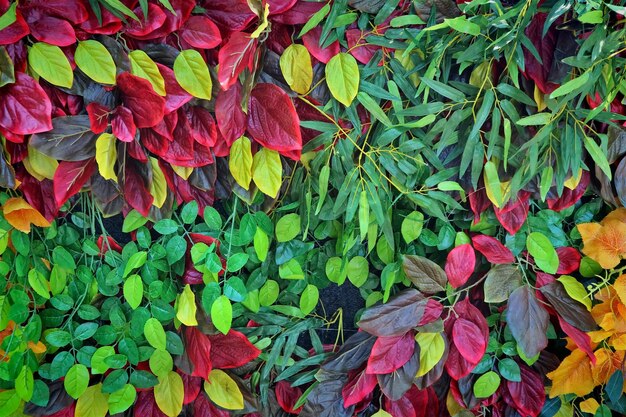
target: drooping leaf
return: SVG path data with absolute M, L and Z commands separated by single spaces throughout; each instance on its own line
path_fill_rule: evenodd
M 115 165 L 117 161 L 117 155 L 116 138 L 112 135 L 108 133 L 102 133 L 96 141 L 96 155 L 95 155 L 99 173 L 105 179 L 117 182 L 117 175 L 115 171 Z
M 224 369 L 236 368 L 250 362 L 260 355 L 261 351 L 251 344 L 245 335 L 231 329 L 226 335 L 220 333 L 208 336 L 211 344 L 210 357 L 212 363 L 215 368 Z
M 220 48 L 218 58 L 219 65 L 218 70 L 218 79 L 222 89 L 227 90 L 235 83 L 243 70 L 247 68 L 251 69 L 257 44 L 257 39 L 251 38 L 250 35 L 243 32 L 235 31 L 231 35 L 225 44 Z
M 554 308 L 561 317 L 571 325 L 578 329 L 586 332 L 590 332 L 597 329 L 596 323 L 591 314 L 582 303 L 573 299 L 566 290 L 562 282 L 556 281 L 540 287 L 540 291 Z
M 71 367 L 67 373 L 63 382 L 66 391 L 72 398 L 76 399 L 80 398 L 85 391 L 88 387 L 89 383 L 89 372 L 86 366 L 82 364 L 76 364 Z
M 529 252 L 533 257 L 537 266 L 543 270 L 544 272 L 552 274 L 557 272 L 559 261 L 558 256 L 552 244 L 546 236 L 539 232 L 533 232 L 528 235 L 526 243 Z
M 134 115 L 135 125 L 139 128 L 153 127 L 164 118 L 165 100 L 155 92 L 150 82 L 127 72 L 123 72 L 117 76 L 117 84 L 123 95 L 124 106 L 130 109 Z
M 2 207 L 5 220 L 12 226 L 18 230 L 25 233 L 29 233 L 32 225 L 43 227 L 49 227 L 50 223 L 35 209 L 22 198 L 17 197 L 7 199 Z
M 196 310 L 197 312 L 195 295 L 191 288 L 189 284 L 186 284 L 182 292 L 179 296 L 177 300 L 176 309 L 176 318 L 182 323 L 187 326 L 197 326 L 198 322 L 196 318 Z
M 557 369 L 547 374 L 547 377 L 552 380 L 552 385 L 549 394 L 551 398 L 565 394 L 575 394 L 578 396 L 584 396 L 593 391 L 595 384 L 592 373 L 590 359 L 583 351 L 576 349 L 568 356 L 563 360 Z
M 347 407 L 357 404 L 369 395 L 374 389 L 378 383 L 376 375 L 370 374 L 363 370 L 359 372 L 353 372 L 354 375 L 351 377 L 342 390 L 342 396 L 344 400 L 344 406 Z
M 94 157 L 83 161 L 62 161 L 57 168 L 53 179 L 55 199 L 57 207 L 61 207 L 68 199 L 80 191 L 83 186 L 93 174 L 96 168 L 96 162 Z
M 507 322 L 513 336 L 524 353 L 529 357 L 533 357 L 538 354 L 547 346 L 548 340 L 546 334 L 549 322 L 549 314 L 539 302 L 529 287 L 525 286 L 521 286 L 512 292 L 509 298 L 507 313 Z
M 452 334 L 452 339 L 460 354 L 469 362 L 476 365 L 482 358 L 486 351 L 487 346 L 487 342 L 484 338 L 479 327 L 471 321 L 463 318 L 459 318 L 454 322 Z
M 195 327 L 185 327 L 185 333 L 186 351 L 193 366 L 191 376 L 198 377 L 207 378 L 212 368 L 212 362 L 211 355 L 212 351 L 211 347 L 211 343 L 208 337 Z
M 420 365 L 419 370 L 416 375 L 417 378 L 425 375 L 433 369 L 441 360 L 446 350 L 446 342 L 441 333 L 430 333 L 420 332 L 414 337 L 420 348 L 420 359 L 419 361 Z

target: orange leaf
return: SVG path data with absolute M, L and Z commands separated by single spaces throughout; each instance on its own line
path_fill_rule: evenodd
M 583 240 L 584 245 L 582 252 L 600 264 L 605 269 L 611 269 L 618 265 L 622 258 L 626 257 L 626 223 L 613 219 L 601 224 L 595 223 L 584 223 L 577 226 Z
M 593 391 L 595 385 L 592 373 L 590 360 L 586 353 L 578 349 L 572 352 L 569 356 L 565 358 L 556 370 L 547 374 L 548 378 L 552 379 L 552 385 L 549 396 L 553 398 L 560 395 L 573 393 L 579 396 L 583 396 L 588 394 Z
M 605 217 L 601 222 L 603 224 L 607 223 L 611 221 L 619 221 L 625 223 L 626 223 L 626 208 L 622 207 L 619 208 L 615 210 L 614 210 L 606 216 Z
M 613 373 L 620 368 L 621 365 L 619 356 L 617 353 L 605 348 L 600 348 L 594 352 L 596 357 L 596 364 L 592 368 L 592 374 L 595 385 L 601 385 L 606 384 Z
M 623 304 L 626 304 L 626 275 L 621 275 L 621 276 L 617 278 L 613 286 L 619 298 Z
M 3 210 L 5 219 L 16 229 L 29 234 L 31 225 L 42 227 L 49 227 L 50 223 L 35 209 L 31 206 L 22 198 L 10 198 L 4 203 Z

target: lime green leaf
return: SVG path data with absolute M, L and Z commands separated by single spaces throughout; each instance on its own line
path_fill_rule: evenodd
M 303 291 L 301 295 L 299 305 L 300 309 L 304 315 L 308 315 L 310 313 L 315 309 L 319 300 L 319 292 L 318 288 L 314 285 L 309 284 Z
M 457 31 L 475 36 L 479 35 L 481 31 L 480 26 L 474 23 L 467 20 L 466 16 L 461 16 L 451 19 L 444 19 L 444 22 L 448 24 L 449 27 Z
M 45 277 L 42 273 L 35 269 L 31 269 L 28 274 L 28 281 L 31 288 L 40 296 L 46 299 L 50 298 L 49 288 L 49 284 Z
M 224 371 L 217 369 L 213 369 L 209 374 L 208 381 L 205 381 L 204 386 L 205 391 L 213 403 L 222 408 L 229 410 L 240 410 L 244 408 L 243 394 L 241 392 L 236 382 Z
M 34 380 L 32 371 L 28 365 L 24 365 L 16 378 L 14 382 L 16 391 L 19 396 L 26 402 L 30 401 L 33 395 L 34 389 Z
M 79 42 L 75 52 L 74 59 L 77 66 L 91 79 L 99 83 L 113 85 L 116 81 L 116 65 L 109 51 L 100 43 L 94 40 L 88 40 Z
M 71 88 L 73 83 L 73 72 L 69 62 L 62 50 L 58 46 L 52 45 L 42 42 L 38 42 L 31 46 L 28 53 L 28 62 L 30 67 L 43 78 L 52 84 L 62 87 Z
M 144 328 L 144 334 L 149 344 L 156 349 L 166 350 L 166 337 L 164 329 L 161 323 L 155 318 L 151 318 L 146 321 Z
M 76 364 L 71 367 L 67 373 L 63 382 L 66 391 L 72 398 L 77 399 L 81 397 L 88 387 L 90 377 L 89 372 L 86 366 L 82 364 Z
M 7 10 L 1 17 L 0 15 L 0 30 L 2 30 L 13 24 L 17 20 L 16 13 L 17 2 L 13 2 Z
M 292 90 L 300 94 L 306 94 L 310 88 L 313 78 L 313 73 L 310 54 L 304 45 L 296 44 L 291 44 L 286 48 L 281 56 L 279 61 L 282 74 Z
M 366 282 L 369 275 L 369 264 L 366 258 L 359 256 L 355 256 L 348 262 L 347 271 L 347 276 L 350 281 L 355 287 L 359 288 Z
M 282 182 L 282 165 L 280 155 L 275 151 L 266 148 L 262 148 L 254 155 L 252 169 L 252 175 L 255 183 L 261 192 L 271 197 L 276 197 L 280 189 Z
M 545 272 L 552 274 L 556 273 L 559 265 L 559 261 L 557 253 L 549 239 L 546 236 L 539 232 L 533 232 L 528 235 L 526 243 L 528 251 L 533 257 L 537 266 Z
M 496 165 L 491 161 L 487 161 L 484 167 L 484 180 L 486 189 L 488 190 L 487 195 L 493 197 L 491 201 L 497 208 L 501 208 L 504 203 L 504 197 L 502 191 L 501 183 L 498 174 Z
M 286 242 L 291 240 L 295 238 L 301 231 L 301 220 L 299 215 L 294 213 L 286 215 L 279 219 L 276 225 L 276 237 L 278 242 Z
M 556 98 L 568 94 L 585 86 L 589 82 L 590 76 L 590 72 L 586 72 L 578 77 L 568 81 L 564 84 L 559 87 L 550 94 L 550 98 Z
M 191 288 L 189 284 L 186 284 L 184 288 L 182 293 L 178 297 L 176 308 L 176 318 L 183 324 L 187 326 L 197 326 L 198 324 L 196 317 L 196 312 L 197 308 L 196 306 L 195 295 Z
M 227 334 L 231 327 L 232 321 L 232 306 L 230 300 L 225 296 L 221 294 L 214 302 L 211 308 L 211 319 L 215 327 L 223 334 Z
M 287 262 L 279 266 L 279 276 L 283 279 L 291 280 L 295 280 L 304 279 L 304 273 L 300 264 L 296 259 L 292 259 Z
M 91 361 L 91 373 L 95 375 L 99 374 L 103 374 L 109 369 L 109 365 L 105 361 L 106 358 L 111 356 L 115 354 L 115 349 L 111 346 L 102 346 L 97 349 L 92 356 Z
M 165 82 L 155 62 L 142 50 L 133 50 L 129 55 L 131 66 L 131 73 L 150 82 L 156 93 L 162 96 L 166 96 Z
M 181 413 L 184 399 L 184 385 L 181 377 L 177 372 L 171 371 L 166 374 L 166 375 L 159 377 L 159 384 L 154 387 L 154 393 L 155 401 L 161 411 L 169 417 L 177 417 Z
M 568 275 L 564 275 L 556 279 L 561 282 L 569 296 L 573 299 L 583 304 L 590 312 L 592 305 L 591 298 L 588 293 L 583 284 L 573 277 Z
M 102 177 L 107 180 L 112 180 L 117 182 L 117 175 L 115 171 L 115 164 L 117 161 L 117 148 L 116 144 L 117 140 L 111 133 L 102 133 L 96 141 L 96 160 L 99 172 Z
M 420 365 L 419 370 L 416 376 L 419 377 L 424 375 L 427 373 L 437 365 L 443 356 L 446 346 L 445 341 L 440 333 L 423 333 L 419 332 L 415 337 L 416 342 L 420 345 Z
M 78 400 L 76 406 L 75 413 L 75 417 L 106 417 L 108 410 L 108 395 L 101 392 L 102 384 L 100 383 L 93 386 L 88 387 Z
M 327 164 L 321 168 L 319 176 L 319 200 L 315 212 L 316 216 L 320 211 L 322 207 L 326 197 L 328 189 L 330 172 L 330 168 Z
M 315 27 L 319 25 L 319 24 L 330 11 L 331 9 L 331 3 L 326 3 L 320 10 L 315 13 L 303 27 L 300 32 L 298 36 L 299 38 L 311 30 Z
M 418 238 L 422 232 L 424 220 L 424 216 L 421 212 L 417 211 L 412 211 L 403 221 L 401 227 L 401 233 L 406 243 L 408 244 Z
M 278 299 L 280 288 L 277 282 L 273 280 L 267 280 L 261 288 L 259 294 L 259 301 L 262 306 L 270 306 Z
M 143 251 L 139 251 L 141 252 L 134 253 L 129 259 L 124 269 L 123 277 L 127 277 L 133 270 L 142 267 L 146 263 L 147 259 L 147 252 Z
M 150 369 L 155 376 L 161 377 L 173 370 L 173 359 L 171 355 L 168 351 L 156 349 L 150 357 L 149 362 Z
M 265 232 L 259 227 L 257 227 L 254 237 L 253 245 L 257 256 L 260 261 L 264 262 L 267 256 L 269 249 L 269 238 Z
M 130 9 L 119 0 L 101 0 L 112 8 L 120 12 L 125 15 L 130 17 L 138 22 L 140 21 L 140 20 L 131 9 Z
M 596 164 L 600 167 L 603 172 L 608 178 L 610 180 L 612 177 L 612 172 L 605 153 L 595 141 L 591 137 L 584 135 L 584 145 L 586 149 Z
M 360 76 L 357 63 L 354 57 L 347 53 L 342 52 L 330 59 L 325 70 L 326 78 L 329 89 L 334 98 L 346 106 L 350 106 L 357 95 L 359 86 Z
M 180 52 L 175 61 L 173 67 L 176 79 L 182 88 L 195 97 L 203 99 L 210 100 L 212 95 L 212 80 L 206 63 L 198 51 L 192 49 L 188 49 Z
M 108 401 L 110 415 L 118 414 L 123 412 L 130 408 L 135 401 L 136 397 L 136 390 L 134 386 L 129 384 L 125 384 L 122 388 L 110 394 Z
M 144 290 L 143 286 L 143 282 L 140 276 L 136 274 L 133 274 L 126 279 L 123 286 L 123 291 L 124 297 L 130 306 L 133 310 L 137 308 L 141 303 L 143 296 Z
M 538 113 L 520 119 L 515 123 L 521 126 L 527 126 L 546 125 L 551 121 L 552 117 L 552 113 Z
M 604 15 L 602 11 L 603 10 L 593 10 L 585 13 L 579 16 L 578 19 L 580 22 L 590 24 L 600 24 L 604 22 Z
M 251 150 L 251 141 L 243 135 L 242 137 L 233 142 L 230 150 L 229 159 L 229 171 L 237 183 L 246 190 L 248 190 L 252 179 L 252 172 L 253 158 Z
M 499 375 L 493 371 L 489 371 L 478 378 L 474 384 L 473 390 L 474 394 L 477 398 L 486 398 L 490 396 L 495 393 L 498 388 L 500 384 L 501 380 Z
M 366 238 L 369 227 L 370 219 L 370 211 L 368 195 L 366 190 L 362 190 L 360 193 L 359 202 L 359 209 L 358 213 L 359 225 L 359 230 L 360 240 L 363 242 Z

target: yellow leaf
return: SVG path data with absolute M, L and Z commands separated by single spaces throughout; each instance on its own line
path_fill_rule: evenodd
M 28 146 L 28 156 L 22 161 L 27 171 L 34 177 L 40 181 L 44 179 L 53 179 L 56 170 L 58 166 L 58 161 L 40 152 L 32 146 Z
M 473 70 L 471 74 L 469 83 L 474 86 L 478 88 L 482 88 L 485 83 L 485 79 L 491 78 L 491 61 L 485 61 L 479 65 Z M 491 84 L 486 84 L 488 87 Z
M 616 280 L 613 286 L 620 300 L 623 304 L 626 304 L 626 275 L 620 275 Z
M 109 133 L 102 133 L 96 141 L 96 160 L 99 172 L 102 177 L 107 180 L 112 180 L 117 182 L 117 176 L 115 170 L 115 164 L 117 160 L 117 156 L 116 137 Z
M 286 48 L 280 58 L 280 65 L 281 71 L 285 79 L 292 90 L 300 94 L 306 94 L 310 88 L 313 78 L 313 73 L 310 54 L 305 46 L 297 44 L 292 44 Z
M 600 405 L 597 401 L 597 400 L 593 398 L 590 398 L 584 401 L 582 401 L 579 405 L 582 412 L 588 413 L 593 415 L 599 407 Z
M 547 374 L 548 378 L 552 380 L 552 386 L 549 394 L 551 398 L 561 395 L 568 394 L 575 394 L 578 396 L 583 396 L 588 394 L 593 391 L 595 385 L 592 373 L 590 360 L 586 353 L 581 350 L 577 349 L 564 359 L 556 370 Z
M 618 220 L 611 219 L 607 222 L 605 218 L 601 224 L 597 223 L 585 223 L 577 225 L 584 244 L 582 252 L 600 264 L 605 269 L 612 269 L 620 263 L 621 259 L 626 256 L 626 224 Z
M 259 37 L 268 26 L 269 24 L 268 18 L 270 11 L 270 7 L 269 3 L 267 4 L 266 4 L 260 24 L 250 36 L 250 37 L 254 39 Z
M 423 333 L 419 332 L 415 337 L 416 342 L 420 345 L 420 367 L 417 373 L 416 378 L 424 375 L 434 368 L 441 359 L 445 350 L 445 341 L 440 333 Z
M 567 179 L 564 183 L 565 187 L 566 187 L 571 190 L 574 190 L 578 185 L 582 177 L 583 172 L 582 168 L 580 168 L 576 176 L 573 175 Z
M 217 369 L 213 369 L 209 374 L 208 381 L 205 381 L 204 386 L 205 391 L 211 400 L 213 402 L 220 407 L 229 410 L 240 410 L 244 408 L 243 394 L 241 392 L 237 384 L 228 374 L 221 370 Z
M 45 353 L 47 349 L 45 345 L 40 341 L 36 343 L 29 341 L 27 346 L 32 352 L 36 354 L 40 354 Z
M 156 207 L 161 208 L 165 202 L 167 198 L 167 183 L 163 172 L 156 158 L 150 157 L 149 159 L 152 170 L 152 181 L 150 185 L 150 194 L 154 197 L 153 205 Z
M 395 50 L 394 54 L 394 58 L 397 59 L 406 70 L 407 73 L 410 73 L 409 78 L 412 82 L 415 87 L 419 86 L 420 81 L 419 76 L 413 69 L 415 68 L 415 64 L 412 57 L 412 53 L 406 53 L 405 50 Z M 421 58 L 419 59 L 423 59 L 423 54 L 419 53 L 420 52 L 418 49 L 417 54 Z
M 621 361 L 623 357 L 611 350 L 606 348 L 599 348 L 594 353 L 597 362 L 592 367 L 592 374 L 595 385 L 603 385 L 607 383 L 614 372 L 621 368 Z
M 454 416 L 460 412 L 465 409 L 456 401 L 451 391 L 448 391 L 448 393 L 446 399 L 446 407 L 448 411 L 448 413 L 452 416 Z
M 232 144 L 229 157 L 229 171 L 239 185 L 246 190 L 248 190 L 252 179 L 252 169 L 253 159 L 251 149 L 251 143 L 249 139 L 244 136 L 242 136 Z
M 3 207 L 4 216 L 8 223 L 16 229 L 29 234 L 31 225 L 42 227 L 49 227 L 50 223 L 34 208 L 27 203 L 24 199 L 20 197 L 11 198 L 6 201 Z
M 282 181 L 282 165 L 280 155 L 275 151 L 266 148 L 262 148 L 254 155 L 252 169 L 252 175 L 255 183 L 261 191 L 271 197 L 277 197 Z
M 385 411 L 381 409 L 374 414 L 370 417 L 393 417 L 392 415 Z
M 536 85 L 535 84 L 534 93 L 534 99 L 537 105 L 538 111 L 539 112 L 541 112 L 547 108 L 544 98 L 544 94 L 540 91 Z
M 164 79 L 159 71 L 155 62 L 142 50 L 134 50 L 128 54 L 131 64 L 131 73 L 136 76 L 145 79 L 151 83 L 156 93 L 162 96 L 166 96 L 165 83 Z
M 568 275 L 564 275 L 556 279 L 561 282 L 565 288 L 567 293 L 573 299 L 585 305 L 588 310 L 591 311 L 592 304 L 588 293 L 583 285 L 577 280 L 573 277 Z
M 183 404 L 184 394 L 184 387 L 182 379 L 180 375 L 174 371 L 170 371 L 165 375 L 159 377 L 159 383 L 154 388 L 154 392 L 155 400 L 160 410 L 169 417 L 176 417 L 181 413 Z
M 184 288 L 182 293 L 178 297 L 176 308 L 176 316 L 179 321 L 183 324 L 187 326 L 197 326 L 196 313 L 197 308 L 196 306 L 195 295 L 191 289 L 190 285 L 188 283 Z
M 193 167 L 185 167 L 173 165 L 171 163 L 171 166 L 174 172 L 180 177 L 185 180 L 188 180 L 193 171 Z
M 75 412 L 75 417 L 106 417 L 108 410 L 108 395 L 101 392 L 102 384 L 97 384 L 87 388 L 77 401 Z

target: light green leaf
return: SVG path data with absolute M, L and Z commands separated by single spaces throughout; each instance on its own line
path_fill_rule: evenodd
M 595 141 L 591 137 L 584 135 L 584 144 L 585 148 L 588 152 L 596 164 L 600 167 L 602 171 L 608 178 L 610 181 L 612 178 L 612 172 L 605 153 Z
M 276 237 L 278 242 L 285 242 L 289 241 L 293 239 L 300 233 L 301 229 L 301 220 L 299 215 L 295 213 L 291 213 L 286 215 L 279 219 L 276 225 Z
M 310 313 L 315 309 L 319 300 L 319 292 L 318 288 L 314 285 L 309 284 L 303 291 L 301 295 L 299 305 L 300 309 L 304 315 L 308 315 Z
M 15 380 L 15 389 L 18 395 L 26 402 L 30 401 L 33 395 L 34 389 L 34 380 L 32 371 L 28 365 L 24 365 Z
M 116 81 L 116 65 L 109 51 L 100 43 L 94 40 L 87 40 L 79 42 L 75 52 L 74 59 L 78 67 L 89 77 L 93 80 L 99 83 L 113 85 Z
M 211 100 L 212 92 L 212 81 L 208 66 L 198 51 L 192 49 L 188 49 L 181 52 L 176 58 L 173 67 L 176 79 L 182 88 L 195 97 L 208 100 Z
M 545 272 L 551 274 L 556 273 L 559 265 L 559 259 L 557 253 L 549 239 L 546 236 L 539 232 L 533 232 L 528 235 L 526 243 L 528 251 L 533 257 L 537 266 Z
M 166 335 L 163 327 L 159 320 L 155 318 L 149 318 L 146 322 L 144 326 L 144 334 L 149 344 L 156 349 L 166 350 Z
M 82 364 L 76 364 L 71 367 L 67 373 L 63 382 L 66 391 L 72 398 L 77 399 L 84 393 L 88 386 L 90 377 L 89 372 L 86 366 Z
M 261 192 L 273 198 L 277 196 L 282 184 L 282 165 L 280 155 L 275 151 L 266 148 L 262 148 L 253 156 L 252 175 L 255 183 Z
M 28 58 L 29 66 L 38 74 L 43 78 L 52 84 L 62 87 L 68 88 L 72 87 L 74 77 L 72 69 L 68 60 L 62 50 L 58 46 L 52 45 L 42 42 L 37 42 L 30 47 L 28 54 Z
M 231 327 L 232 321 L 232 306 L 230 300 L 225 296 L 221 294 L 214 302 L 211 308 L 211 320 L 216 328 L 223 334 L 227 334 Z
M 126 385 L 120 389 L 110 394 L 108 401 L 109 407 L 109 411 L 111 415 L 122 413 L 130 408 L 135 401 L 136 397 L 136 391 L 135 387 L 127 383 Z
M 253 245 L 257 256 L 260 261 L 264 262 L 267 256 L 269 249 L 269 239 L 266 233 L 259 227 L 257 227 L 254 237 Z
M 403 221 L 401 227 L 401 233 L 406 243 L 408 244 L 418 238 L 422 232 L 424 220 L 424 215 L 418 211 L 414 211 L 408 214 Z
M 550 94 L 550 98 L 556 98 L 570 93 L 573 91 L 577 90 L 586 85 L 589 81 L 590 76 L 590 72 L 585 72 L 578 77 L 568 81 L 559 87 Z
M 474 394 L 477 398 L 486 398 L 491 396 L 498 388 L 500 384 L 501 380 L 499 375 L 493 371 L 489 371 L 478 378 L 474 384 L 473 390 Z
M 252 179 L 252 172 L 253 158 L 251 150 L 251 141 L 243 135 L 233 143 L 230 150 L 229 159 L 229 171 L 235 180 L 243 189 L 248 190 Z
M 330 59 L 325 69 L 326 79 L 329 89 L 334 98 L 346 106 L 350 106 L 357 95 L 359 86 L 360 76 L 357 63 L 354 57 L 350 54 L 341 52 Z
M 162 96 L 166 96 L 165 82 L 155 62 L 142 50 L 132 50 L 129 54 L 131 65 L 131 73 L 150 82 L 156 93 Z
M 552 113 L 538 113 L 520 119 L 515 123 L 521 126 L 529 126 L 546 125 L 551 121 L 552 117 Z

